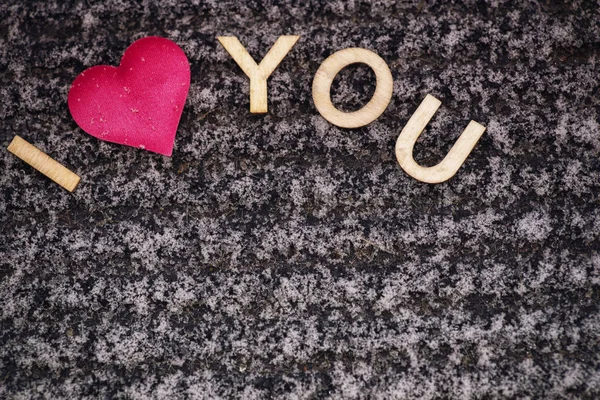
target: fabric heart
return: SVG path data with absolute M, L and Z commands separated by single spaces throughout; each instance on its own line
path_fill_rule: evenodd
M 172 152 L 176 132 L 186 99 L 190 84 L 190 69 L 188 60 L 182 49 L 170 40 L 159 37 L 146 37 L 135 42 L 126 49 L 119 67 L 105 66 L 96 66 L 82 72 L 74 81 L 68 95 L 68 104 L 72 117 L 83 130 L 94 137 L 107 141 L 135 147 L 170 156 Z

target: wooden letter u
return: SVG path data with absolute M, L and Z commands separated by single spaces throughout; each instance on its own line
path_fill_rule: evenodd
M 441 183 L 451 178 L 462 165 L 484 132 L 486 128 L 475 121 L 471 121 L 443 160 L 437 165 L 430 167 L 423 167 L 416 163 L 413 157 L 413 149 L 416 141 L 440 106 L 441 101 L 428 94 L 411 117 L 397 139 L 395 150 L 397 160 L 402 168 L 407 174 L 420 181 L 428 183 Z

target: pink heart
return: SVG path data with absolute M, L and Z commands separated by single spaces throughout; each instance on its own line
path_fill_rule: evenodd
M 169 156 L 172 154 L 175 136 L 190 84 L 190 69 L 188 60 L 182 49 L 170 40 L 159 37 L 147 37 L 138 40 L 125 50 L 119 67 L 105 66 L 96 66 L 83 71 L 74 81 L 68 95 L 68 104 L 72 117 L 83 130 L 94 137 L 107 141 L 136 147 Z

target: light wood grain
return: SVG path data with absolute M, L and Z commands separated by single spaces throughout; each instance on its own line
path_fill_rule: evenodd
M 313 100 L 318 111 L 327 121 L 337 126 L 345 128 L 357 128 L 367 125 L 379 117 L 386 109 L 391 99 L 393 90 L 393 80 L 392 75 L 385 61 L 372 51 L 360 48 L 348 48 L 337 52 L 328 57 L 321 65 L 315 75 L 312 87 Z M 363 63 L 371 67 L 376 76 L 376 88 L 371 100 L 360 110 L 352 112 L 344 112 L 339 110 L 332 104 L 330 94 L 331 86 L 335 77 L 344 67 L 356 63 Z
M 276 68 L 298 40 L 300 36 L 280 36 L 261 62 L 257 64 L 237 38 L 232 36 L 222 36 L 217 38 L 226 50 L 250 79 L 250 113 L 268 113 L 268 97 L 267 80 Z
M 397 160 L 404 171 L 417 180 L 428 183 L 440 183 L 452 178 L 463 164 L 482 135 L 486 128 L 475 121 L 471 121 L 443 160 L 437 165 L 430 167 L 423 167 L 417 164 L 413 158 L 413 149 L 416 141 L 440 106 L 441 101 L 428 94 L 411 117 L 397 139 L 395 150 Z
M 80 177 L 22 138 L 16 135 L 7 148 L 10 152 L 30 165 L 34 168 L 39 171 L 70 192 L 74 190 L 80 181 Z

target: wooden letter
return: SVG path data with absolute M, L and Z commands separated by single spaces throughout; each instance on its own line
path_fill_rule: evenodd
M 411 117 L 397 139 L 395 150 L 397 160 L 404 171 L 417 180 L 428 183 L 441 183 L 451 178 L 462 165 L 484 132 L 486 128 L 475 121 L 471 121 L 443 160 L 438 164 L 432 167 L 422 167 L 415 162 L 412 155 L 414 146 L 416 141 L 441 104 L 441 101 L 428 94 Z
M 16 135 L 9 145 L 7 149 L 16 156 L 24 161 L 36 169 L 70 192 L 75 189 L 81 178 L 65 167 L 20 137 Z
M 348 48 L 337 52 L 328 57 L 321 65 L 315 75 L 312 87 L 313 100 L 318 111 L 328 121 L 337 126 L 345 128 L 357 128 L 367 125 L 379 117 L 387 107 L 391 99 L 393 90 L 393 79 L 390 71 L 384 60 L 373 52 L 360 48 Z M 368 104 L 359 110 L 352 112 L 342 112 L 335 108 L 331 101 L 330 94 L 331 85 L 336 75 L 345 67 L 355 63 L 365 63 L 376 73 L 376 90 Z
M 253 59 L 236 37 L 221 36 L 217 38 L 223 46 L 250 79 L 250 113 L 267 113 L 268 109 L 267 92 L 267 80 L 272 73 L 298 40 L 300 36 L 280 36 L 258 66 Z

